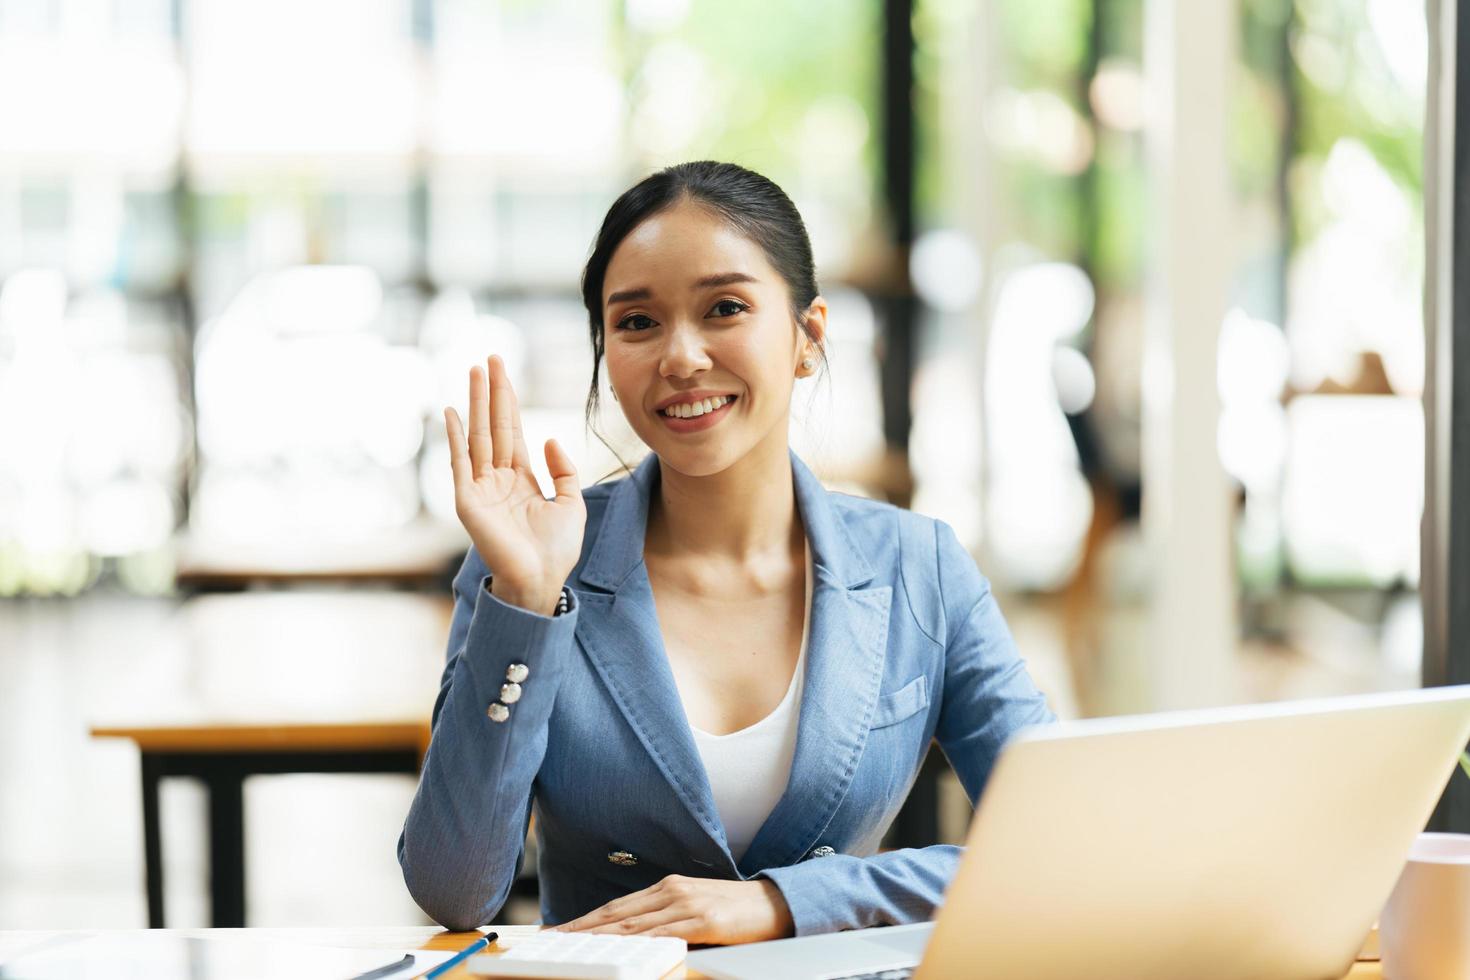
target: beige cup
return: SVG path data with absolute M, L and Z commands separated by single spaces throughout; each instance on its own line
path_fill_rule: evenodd
M 1470 980 L 1470 834 L 1423 833 L 1414 841 L 1405 867 L 1381 915 L 1379 934 L 1383 976 L 1388 980 Z

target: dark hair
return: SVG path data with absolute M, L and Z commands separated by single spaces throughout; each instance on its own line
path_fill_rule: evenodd
M 585 414 L 587 424 L 592 429 L 599 402 L 599 374 L 605 347 L 605 328 L 602 311 L 602 294 L 607 267 L 618 245 L 643 221 L 687 199 L 711 210 L 759 246 L 790 289 L 792 315 L 800 329 L 815 343 L 825 366 L 826 350 L 807 327 L 805 312 L 818 294 L 811 247 L 804 223 L 794 204 L 780 187 L 766 177 L 735 164 L 709 161 L 697 161 L 670 166 L 645 178 L 618 197 L 603 220 L 582 276 L 582 296 L 588 315 L 594 361 Z

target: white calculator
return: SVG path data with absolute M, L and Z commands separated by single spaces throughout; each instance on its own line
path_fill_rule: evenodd
M 466 961 L 469 971 L 475 975 L 504 977 L 567 978 L 571 980 L 657 980 L 680 964 L 687 955 L 687 943 L 683 939 L 668 937 L 649 937 L 541 931 L 537 933 L 499 939 L 496 943 L 507 951 L 498 955 L 477 955 Z

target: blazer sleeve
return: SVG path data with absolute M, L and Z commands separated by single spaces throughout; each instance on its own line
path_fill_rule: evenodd
M 431 739 L 415 794 L 398 843 L 398 858 L 408 890 L 419 906 L 438 923 L 451 930 L 469 930 L 491 921 L 504 905 L 521 865 L 531 810 L 532 785 L 545 754 L 550 716 L 572 642 L 580 607 L 573 591 L 569 611 L 551 618 L 503 602 L 488 591 L 488 570 L 472 548 L 453 582 L 454 606 L 445 667 L 433 711 Z M 498 700 L 510 664 L 528 667 L 520 699 L 509 706 L 510 718 L 497 724 L 487 716 L 488 706 Z
M 1055 717 L 1028 674 L 986 580 L 947 524 L 936 521 L 937 570 L 944 620 L 943 692 L 935 737 L 959 777 L 972 806 L 976 803 L 1006 739 L 1025 726 L 1054 722 Z M 950 844 L 927 847 L 900 849 L 869 857 L 833 855 L 759 873 L 775 882 L 790 908 L 797 936 L 927 920 L 934 916 L 964 851 Z

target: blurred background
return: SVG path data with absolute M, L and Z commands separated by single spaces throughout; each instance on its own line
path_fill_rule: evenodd
M 1424 499 L 1424 120 L 1429 47 L 1424 9 L 1406 0 L 806 0 L 541 0 L 0 0 L 0 929 L 147 924 L 141 751 L 150 730 L 369 724 L 416 738 L 433 700 L 449 617 L 447 582 L 467 543 L 454 518 L 441 406 L 462 403 L 466 368 L 493 350 L 508 361 L 533 446 L 553 435 L 573 450 L 585 483 L 612 474 L 641 451 L 610 398 L 594 434 L 582 420 L 592 359 L 577 281 L 601 217 L 618 193 L 655 167 L 690 159 L 731 159 L 781 183 L 806 217 L 831 315 L 830 373 L 797 389 L 792 444 L 832 487 L 896 502 L 950 522 L 992 581 L 1032 672 L 1063 717 L 1418 686 L 1423 645 L 1419 528 Z M 243 846 L 249 925 L 423 923 L 401 882 L 393 847 L 414 786 L 412 774 L 282 774 L 245 780 Z M 211 797 L 196 779 L 163 779 L 158 813 L 167 924 L 211 922 Z M 969 810 L 939 760 L 927 810 L 898 829 L 905 842 L 960 838 Z M 534 917 L 534 880 L 504 918 Z

